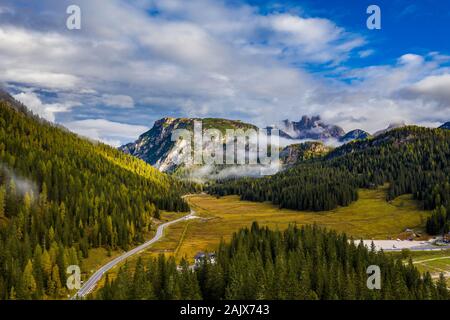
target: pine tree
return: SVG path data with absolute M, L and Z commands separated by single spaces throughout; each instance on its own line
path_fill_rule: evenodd
M 145 269 L 140 259 L 134 269 L 127 264 L 119 272 L 117 278 L 100 291 L 97 298 L 120 299 L 140 299 L 147 294 L 139 293 L 150 286 L 156 299 L 276 299 L 362 299 L 366 300 L 379 299 L 448 299 L 449 295 L 444 276 L 435 284 L 428 273 L 422 276 L 413 264 L 405 265 L 397 259 L 378 251 L 371 251 L 362 245 L 349 242 L 347 236 L 321 229 L 316 226 L 290 227 L 284 231 L 272 231 L 254 224 L 250 229 L 245 228 L 234 234 L 229 244 L 221 243 L 218 248 L 215 263 L 205 261 L 191 271 L 186 260 L 182 260 L 180 268 L 177 269 L 173 258 L 166 259 L 162 254 L 156 259 L 150 259 Z M 369 290 L 366 285 L 366 265 L 378 264 L 382 272 L 382 290 Z M 267 246 L 271 249 L 268 253 Z
M 51 276 L 52 268 L 52 262 L 49 254 L 47 250 L 45 248 L 42 254 L 42 260 L 41 258 L 42 264 L 42 269 L 44 273 L 45 279 L 47 279 Z
M 5 198 L 6 190 L 4 186 L 0 186 L 0 219 L 4 218 L 5 216 Z
M 16 292 L 14 286 L 12 286 L 10 291 L 8 299 L 11 300 L 16 300 L 17 296 L 16 298 Z
M 142 241 L 151 224 L 151 215 L 157 210 L 188 211 L 188 206 L 180 195 L 191 189 L 189 185 L 162 173 L 141 161 L 102 144 L 95 144 L 34 117 L 22 107 L 12 108 L 9 102 L 0 101 L 0 189 L 0 269 L 2 274 L 0 278 L 0 299 L 9 297 L 12 287 L 18 298 L 41 298 L 45 294 L 52 296 L 49 292 L 56 292 L 53 273 L 54 265 L 58 266 L 59 278 L 58 283 L 65 281 L 67 264 L 82 264 L 81 260 L 88 257 L 90 249 L 97 247 L 126 249 Z M 36 290 L 31 295 L 24 284 L 23 273 L 29 259 L 32 263 Z M 23 188 L 19 188 L 19 179 L 28 181 L 32 187 L 24 192 Z M 29 285 L 33 283 L 29 277 L 25 277 Z
M 25 297 L 30 297 L 35 294 L 37 289 L 37 285 L 35 279 L 33 275 L 33 265 L 30 259 L 28 261 L 22 275 L 24 294 Z
M 57 296 L 61 295 L 62 287 L 60 277 L 60 271 L 58 265 L 54 265 L 52 271 L 51 279 L 49 279 L 50 283 L 49 284 L 49 288 L 51 292 L 50 294 L 53 295 L 57 295 Z
M 439 277 L 439 279 L 437 283 L 437 289 L 438 297 L 443 300 L 448 300 L 450 297 L 449 290 L 448 292 L 447 286 L 447 282 L 442 272 Z

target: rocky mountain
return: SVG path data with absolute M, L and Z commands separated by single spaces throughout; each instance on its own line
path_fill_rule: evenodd
M 450 130 L 450 122 L 447 122 L 438 128 L 442 129 L 446 129 Z
M 322 140 L 326 140 L 332 138 L 338 139 L 345 135 L 345 131 L 341 127 L 324 123 L 319 116 L 309 117 L 305 115 L 297 122 L 288 120 L 284 120 L 281 125 L 279 129 L 286 133 L 294 139 L 303 139 Z
M 172 141 L 172 133 L 177 129 L 185 129 L 193 133 L 194 121 L 202 121 L 203 130 L 212 129 L 219 129 L 224 136 L 223 143 L 225 143 L 225 129 L 240 129 L 245 130 L 250 129 L 259 130 L 255 125 L 236 120 L 209 118 L 204 119 L 194 118 L 164 118 L 156 121 L 151 129 L 140 136 L 135 142 L 124 145 L 119 149 L 125 153 L 132 155 L 150 164 L 163 172 L 169 172 L 179 174 L 180 176 L 193 178 L 210 177 L 222 178 L 226 176 L 257 176 L 260 168 L 243 168 L 239 166 L 220 165 L 208 166 L 193 165 L 182 160 L 181 150 L 183 141 Z M 280 164 L 284 167 L 289 167 L 302 161 L 328 154 L 333 148 L 326 145 L 329 140 L 333 141 L 332 145 L 336 146 L 336 141 L 340 144 L 345 144 L 351 141 L 365 140 L 373 136 L 361 129 L 356 129 L 346 133 L 338 126 L 324 123 L 319 116 L 303 116 L 299 122 L 284 120 L 280 126 L 270 126 L 265 128 L 270 132 L 275 129 L 279 129 L 280 141 Z M 377 132 L 376 136 L 394 129 L 405 126 L 404 122 L 390 124 L 388 128 Z M 298 140 L 306 140 L 314 141 L 298 144 Z M 207 152 L 211 151 L 207 142 L 205 146 Z M 292 144 L 288 143 L 292 140 Z
M 343 136 L 339 138 L 339 141 L 343 143 L 347 143 L 351 141 L 368 139 L 369 138 L 372 136 L 367 132 L 363 130 L 359 129 L 355 129 L 347 133 Z
M 141 159 L 157 168 L 161 171 L 166 172 L 173 172 L 179 168 L 179 153 L 181 141 L 172 141 L 172 133 L 177 129 L 186 129 L 193 133 L 194 121 L 197 120 L 202 122 L 203 131 L 210 129 L 219 129 L 224 135 L 226 129 L 240 129 L 244 130 L 251 129 L 257 129 L 256 126 L 236 120 L 232 120 L 212 118 L 199 119 L 195 118 L 164 118 L 155 122 L 154 126 L 147 132 L 141 135 L 135 142 L 127 144 L 119 148 L 123 152 L 134 156 Z
M 324 155 L 331 151 L 333 147 L 326 146 L 321 142 L 315 141 L 298 144 L 293 144 L 286 147 L 280 152 L 280 160 L 283 165 L 287 166 L 291 166 L 299 163 L 299 162 L 319 157 Z

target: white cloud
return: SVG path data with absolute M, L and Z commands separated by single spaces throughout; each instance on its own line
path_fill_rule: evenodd
M 270 26 L 273 30 L 273 34 L 272 41 L 276 44 L 282 45 L 285 51 L 293 53 L 294 57 L 305 62 L 336 63 L 347 59 L 348 54 L 354 49 L 363 46 L 366 41 L 361 37 L 347 33 L 343 28 L 339 27 L 330 20 L 321 18 L 304 18 L 296 15 L 288 14 L 274 14 L 266 17 Z
M 35 114 L 49 121 L 54 122 L 56 113 L 64 112 L 68 112 L 75 106 L 79 106 L 79 103 L 74 102 L 56 103 L 47 104 L 43 103 L 39 98 L 36 93 L 32 92 L 23 92 L 12 96 L 17 100 L 24 104 Z
M 294 44 L 317 45 L 321 46 L 330 42 L 338 39 L 342 33 L 342 29 L 339 28 L 330 21 L 326 19 L 314 18 L 310 18 L 306 19 L 288 14 L 282 14 L 270 16 L 270 21 L 275 31 L 282 33 L 286 33 Z
M 437 75 L 429 76 L 410 86 L 406 91 L 412 95 L 418 97 L 423 97 L 429 99 L 433 99 L 441 101 L 447 105 L 447 107 L 450 107 L 450 74 L 443 74 L 441 75 Z
M 83 117 L 91 118 L 106 117 L 114 111 L 116 121 L 126 122 L 139 112 L 156 117 L 166 116 L 167 109 L 185 116 L 213 116 L 239 118 L 262 125 L 286 118 L 297 119 L 303 114 L 321 114 L 325 120 L 336 122 L 348 130 L 358 127 L 374 132 L 393 121 L 430 123 L 429 114 L 443 118 L 446 110 L 442 103 L 449 100 L 442 88 L 447 82 L 433 78 L 449 73 L 443 71 L 441 64 L 448 62 L 448 56 L 435 52 L 422 56 L 410 53 L 401 56 L 395 65 L 368 66 L 364 68 L 349 70 L 339 64 L 353 54 L 366 57 L 373 53 L 362 36 L 352 33 L 330 20 L 291 12 L 262 15 L 256 8 L 246 5 L 230 5 L 223 1 L 193 0 L 78 1 L 83 13 L 83 26 L 80 32 L 69 32 L 61 26 L 59 12 L 65 12 L 66 0 L 43 0 L 35 3 L 35 15 L 22 15 L 17 11 L 14 20 L 0 20 L 0 81 L 46 89 L 57 96 L 49 104 L 44 96 L 27 96 L 29 104 L 48 118 L 53 120 L 56 113 L 62 111 L 67 97 L 93 109 L 84 108 Z M 104 129 L 104 122 L 95 121 L 90 123 L 72 123 L 95 139 L 111 139 L 110 143 L 114 144 L 124 136 Z M 303 66 L 310 64 L 330 66 L 337 75 L 334 79 L 322 77 L 320 73 L 309 73 Z M 8 7 L 15 8 L 15 1 L 3 0 Z M 70 122 L 71 108 L 67 108 L 65 120 Z M 127 140 L 135 140 L 129 134 Z M 102 103 L 105 107 L 96 109 Z M 150 11 L 159 13 L 148 15 Z
M 1 76 L 0 74 L 0 79 L 6 82 L 17 82 L 33 86 L 38 86 L 42 88 L 53 89 L 67 89 L 74 88 L 75 84 L 78 80 L 77 78 L 71 75 L 58 73 L 45 72 L 37 70 L 25 69 L 11 69 L 5 71 Z
M 133 141 L 141 134 L 149 130 L 149 128 L 144 126 L 134 125 L 109 121 L 104 119 L 88 119 L 84 120 L 73 121 L 62 124 L 70 130 L 80 135 L 94 140 L 101 141 L 112 146 L 117 147 L 125 143 L 126 142 Z
M 114 95 L 106 94 L 101 97 L 101 102 L 107 106 L 109 106 L 121 108 L 133 108 L 134 106 L 134 101 L 132 97 L 125 95 Z
M 365 58 L 370 56 L 374 54 L 374 50 L 370 49 L 366 50 L 363 50 L 358 52 L 359 57 L 361 58 Z
M 3 6 L 0 6 L 0 15 L 5 14 L 13 14 L 15 12 L 12 8 Z
M 404 54 L 406 55 L 402 55 L 399 59 L 399 63 L 406 65 L 415 66 L 421 65 L 424 63 L 424 59 L 422 56 L 415 54 Z

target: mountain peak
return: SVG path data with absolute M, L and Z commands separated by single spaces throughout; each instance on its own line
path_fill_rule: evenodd
M 176 120 L 176 118 L 170 117 L 166 117 L 162 118 L 156 121 L 155 123 L 171 123 Z
M 282 126 L 280 129 L 284 131 L 295 139 L 305 139 L 322 140 L 326 140 L 332 138 L 339 138 L 345 134 L 345 131 L 341 127 L 324 123 L 319 115 L 317 115 L 310 117 L 304 114 L 298 122 L 287 120 L 282 121 Z
M 389 124 L 387 128 L 385 129 L 380 130 L 374 133 L 374 136 L 377 136 L 385 133 L 394 129 L 401 128 L 407 126 L 406 122 L 404 121 L 396 121 L 398 122 L 393 122 Z
M 443 125 L 439 127 L 441 129 L 445 129 L 450 130 L 450 121 L 443 124 Z
M 371 137 L 371 135 L 367 132 L 361 129 L 356 129 L 349 132 L 340 138 L 339 141 L 342 142 L 346 143 L 351 141 L 360 140 L 364 140 Z
M 387 129 L 393 129 L 403 127 L 407 125 L 405 121 L 397 121 L 399 122 L 394 122 L 390 123 Z
M 9 93 L 3 88 L 0 85 L 0 101 L 3 101 L 7 103 L 9 107 L 10 107 L 29 116 L 31 116 L 38 117 L 32 113 L 25 105 L 18 101 Z
M 0 88 L 0 100 L 6 101 L 7 102 L 11 104 L 16 104 L 18 103 L 6 90 L 1 87 Z

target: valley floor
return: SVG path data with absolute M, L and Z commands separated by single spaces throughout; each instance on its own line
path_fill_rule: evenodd
M 174 256 L 179 261 L 184 257 L 192 261 L 195 254 L 201 251 L 214 251 L 221 240 L 228 241 L 234 232 L 243 227 L 250 226 L 253 221 L 258 221 L 259 224 L 273 228 L 284 229 L 290 224 L 304 225 L 314 223 L 341 232 L 345 232 L 356 240 L 361 239 L 372 239 L 383 242 L 389 239 L 395 242 L 399 238 L 406 239 L 405 229 L 410 229 L 422 234 L 422 239 L 425 244 L 424 224 L 430 212 L 422 210 L 419 202 L 413 200 L 411 195 L 404 195 L 390 202 L 386 202 L 386 188 L 381 188 L 374 190 L 359 190 L 359 200 L 347 207 L 342 207 L 326 212 L 305 212 L 281 209 L 269 203 L 259 203 L 239 200 L 238 196 L 229 196 L 218 198 L 204 194 L 191 195 L 187 197 L 189 203 L 199 218 L 180 222 L 170 226 L 164 231 L 164 237 L 150 248 L 129 260 L 134 261 L 139 257 L 145 260 L 163 253 L 168 256 Z M 438 252 L 409 252 L 420 271 L 430 271 L 435 278 L 439 275 L 438 271 L 450 272 L 450 249 Z M 89 270 L 101 265 L 107 259 L 104 252 L 97 256 L 96 263 L 91 262 L 85 266 Z M 177 218 L 177 214 L 165 213 L 162 219 L 167 221 Z M 118 268 L 109 271 L 109 277 L 114 278 Z M 410 241 L 398 241 L 408 245 Z M 401 254 L 399 251 L 392 254 Z
M 326 212 L 309 212 L 281 209 L 269 203 L 259 203 L 239 200 L 238 196 L 229 196 L 218 198 L 205 194 L 188 196 L 188 201 L 201 219 L 183 222 L 168 228 L 164 238 L 143 254 L 144 256 L 154 256 L 162 253 L 174 256 L 179 260 L 184 256 L 191 260 L 197 252 L 207 250 L 214 251 L 221 239 L 229 240 L 235 231 L 246 226 L 250 226 L 253 221 L 258 221 L 259 224 L 273 228 L 284 229 L 290 224 L 317 224 L 340 232 L 344 232 L 356 239 L 390 239 L 405 238 L 404 230 L 408 228 L 423 233 L 425 221 L 430 212 L 420 209 L 420 204 L 409 195 L 402 196 L 391 202 L 386 201 L 386 188 L 382 188 L 375 190 L 359 190 L 359 200 L 347 207 L 342 207 Z

